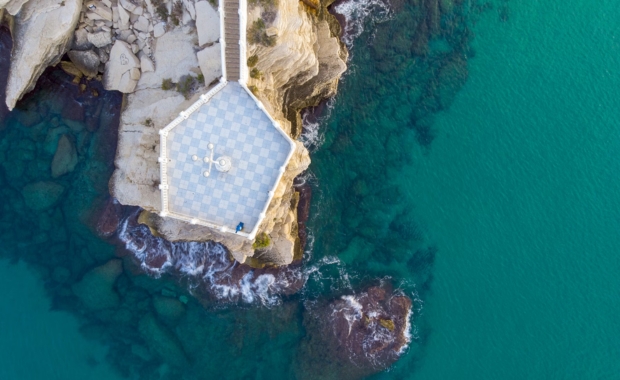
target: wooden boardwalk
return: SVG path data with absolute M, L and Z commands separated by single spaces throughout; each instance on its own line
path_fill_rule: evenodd
M 226 44 L 225 53 L 226 76 L 228 81 L 238 81 L 240 78 L 240 49 L 239 45 L 240 35 L 239 4 L 239 0 L 224 0 L 224 37 Z

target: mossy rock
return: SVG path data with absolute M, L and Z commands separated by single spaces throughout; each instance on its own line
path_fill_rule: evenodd
M 395 327 L 395 325 L 393 321 L 389 319 L 379 319 L 379 324 L 384 327 L 390 331 L 394 331 Z

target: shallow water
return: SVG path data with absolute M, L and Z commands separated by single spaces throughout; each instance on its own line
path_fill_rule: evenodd
M 304 179 L 314 187 L 307 250 L 303 265 L 295 270 L 308 282 L 297 295 L 267 294 L 271 309 L 260 305 L 262 290 L 249 293 L 254 301 L 226 304 L 204 299 L 196 278 L 150 277 L 140 271 L 139 263 L 117 241 L 96 236 L 97 212 L 105 204 L 120 98 L 97 87 L 98 98 L 79 93 L 60 72 L 49 72 L 32 95 L 0 122 L 0 194 L 6 201 L 2 204 L 0 255 L 20 264 L 2 262 L 4 333 L 0 343 L 0 379 L 77 378 L 122 378 L 161 379 L 315 378 L 332 370 L 353 379 L 362 376 L 331 357 L 334 348 L 321 346 L 318 331 L 326 329 L 326 302 L 382 282 L 413 298 L 412 341 L 400 361 L 375 378 L 442 379 L 614 379 L 620 371 L 617 317 L 619 204 L 618 160 L 612 155 L 620 148 L 615 92 L 618 87 L 620 12 L 612 1 L 601 1 L 595 6 L 574 0 L 558 3 L 528 0 L 487 2 L 393 2 L 389 12 L 375 5 L 348 17 L 367 17 L 364 27 L 349 25 L 354 37 L 351 67 L 329 112 L 303 136 L 313 152 L 313 164 Z M 49 173 L 54 144 L 61 133 L 68 134 L 78 147 L 79 162 L 74 172 L 53 180 Z M 24 190 L 27 185 L 41 180 L 58 182 L 66 189 L 56 202 L 48 204 Z M 140 243 L 145 231 L 134 230 L 129 236 Z M 358 313 L 352 298 L 344 297 L 352 314 Z M 177 255 L 186 248 L 165 249 Z M 32 212 L 33 203 L 47 210 Z M 87 295 L 97 294 L 94 305 Z M 6 58 L 6 43 L 0 51 Z

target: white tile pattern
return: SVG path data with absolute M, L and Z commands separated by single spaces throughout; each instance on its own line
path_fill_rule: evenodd
M 169 187 L 169 208 L 171 212 L 225 226 L 234 229 L 239 222 L 245 223 L 245 231 L 251 231 L 259 220 L 259 216 L 269 198 L 268 194 L 278 177 L 280 167 L 284 165 L 291 148 L 288 141 L 278 132 L 267 116 L 239 84 L 231 82 L 186 120 L 168 132 L 167 142 L 169 162 L 167 166 L 167 180 Z M 208 169 L 208 165 L 201 159 L 210 154 L 208 143 L 214 143 L 214 159 L 223 156 L 230 156 L 232 160 L 232 169 L 226 173 L 219 173 L 213 165 L 210 177 L 204 177 L 202 173 Z M 193 161 L 191 155 L 198 155 L 199 161 Z

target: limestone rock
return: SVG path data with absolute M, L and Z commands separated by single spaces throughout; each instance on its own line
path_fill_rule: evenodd
M 149 22 L 144 16 L 140 16 L 137 21 L 137 22 L 133 24 L 134 29 L 139 31 L 142 32 L 147 33 L 149 28 Z
M 216 43 L 198 52 L 197 56 L 202 74 L 203 74 L 204 78 L 205 85 L 208 85 L 216 79 L 221 77 L 222 73 L 221 60 L 221 49 L 219 43 Z
M 86 2 L 86 7 L 91 10 L 95 13 L 97 14 L 103 19 L 110 21 L 112 21 L 112 11 L 110 7 L 106 6 L 103 2 L 99 1 L 91 1 L 87 3 Z
M 117 40 L 112 48 L 110 52 L 110 58 L 106 65 L 103 80 L 104 87 L 108 90 L 117 90 L 126 93 L 133 92 L 137 84 L 137 81 L 132 79 L 130 73 L 131 69 L 140 67 L 140 60 L 134 55 L 130 45 L 123 41 Z
M 0 0 L 0 10 L 5 9 L 7 10 L 9 14 L 15 16 L 21 9 L 21 7 L 29 0 Z
M 56 178 L 73 171 L 78 162 L 77 152 L 73 143 L 65 134 L 59 140 L 56 152 L 52 161 L 51 168 L 52 177 Z
M 124 8 L 121 6 L 118 7 L 119 21 L 119 27 L 121 30 L 125 30 L 129 28 L 129 24 L 130 18 L 129 12 Z
M 206 1 L 200 1 L 195 3 L 196 21 L 196 26 L 198 34 L 199 44 L 201 46 L 215 41 L 219 39 L 219 13 Z
M 196 12 L 193 1 L 191 0 L 182 0 L 183 4 L 184 4 L 185 8 L 189 13 L 192 20 L 195 20 L 196 18 Z
M 162 36 L 166 33 L 165 25 L 167 25 L 163 22 L 156 24 L 154 27 L 153 33 L 155 38 L 158 38 Z
M 140 63 L 141 71 L 142 73 L 149 72 L 154 72 L 155 68 L 152 60 L 145 55 L 140 56 Z
M 117 278 L 123 272 L 121 259 L 112 259 L 105 264 L 95 268 L 85 274 L 80 282 L 73 285 L 72 289 L 74 293 L 84 304 L 88 308 L 92 310 L 98 310 L 116 307 L 120 302 L 120 298 L 114 287 Z
M 6 90 L 6 103 L 9 109 L 13 109 L 18 99 L 33 88 L 38 78 L 49 65 L 57 63 L 72 43 L 73 33 L 78 20 L 81 7 L 81 0 L 29 0 L 14 19 L 13 38 L 14 43 Z
M 70 59 L 79 70 L 85 75 L 89 77 L 95 77 L 98 73 L 98 68 L 100 63 L 100 59 L 98 54 L 91 50 L 83 51 L 77 51 L 73 50 L 68 52 L 68 55 Z
M 153 58 L 157 65 L 155 73 L 143 73 L 137 89 L 148 88 L 160 88 L 164 78 L 170 78 L 174 82 L 178 82 L 183 75 L 186 75 L 199 67 L 194 47 L 194 43 L 191 36 L 187 36 L 180 29 L 175 29 L 158 38 L 155 52 Z
M 22 191 L 22 195 L 27 206 L 34 211 L 41 211 L 46 210 L 52 207 L 57 203 L 64 192 L 64 188 L 62 185 L 49 181 L 44 181 L 26 185 Z
M 112 36 L 111 32 L 107 31 L 99 31 L 101 32 L 94 33 L 90 33 L 87 35 L 88 41 L 94 45 L 96 47 L 100 48 L 111 44 L 112 42 Z
M 130 12 L 134 11 L 137 6 L 137 5 L 132 2 L 130 1 L 132 0 L 119 0 L 119 4 L 126 10 Z

